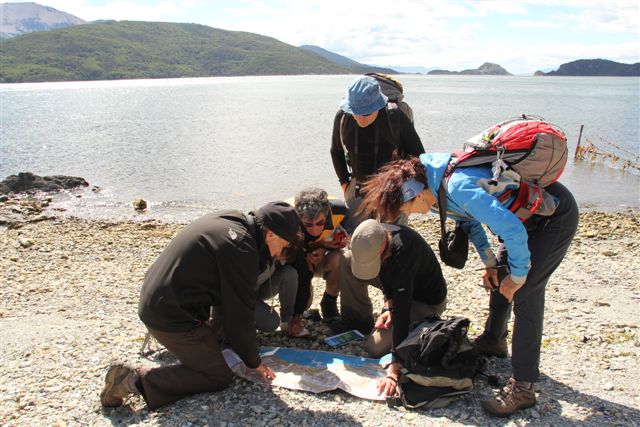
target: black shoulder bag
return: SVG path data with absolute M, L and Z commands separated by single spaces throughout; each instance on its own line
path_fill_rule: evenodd
M 441 228 L 441 238 L 439 242 L 440 259 L 448 266 L 459 269 L 463 268 L 468 258 L 469 240 L 467 235 L 463 229 L 457 224 L 455 230 L 447 232 L 445 223 L 446 217 L 446 200 L 445 191 L 442 183 L 438 192 L 438 206 Z

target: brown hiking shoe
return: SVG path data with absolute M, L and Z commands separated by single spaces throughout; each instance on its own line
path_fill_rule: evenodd
M 100 397 L 101 404 L 105 407 L 114 407 L 121 406 L 125 397 L 132 393 L 140 393 L 135 384 L 137 374 L 134 368 L 124 363 L 118 362 L 111 365 L 105 377 L 105 385 Z
M 508 347 L 507 343 L 506 338 L 496 340 L 484 333 L 474 339 L 473 344 L 479 354 L 487 356 L 494 356 L 500 358 L 504 358 L 508 356 Z
M 536 398 L 534 389 L 531 383 L 528 388 L 513 378 L 510 378 L 505 385 L 493 399 L 481 401 L 482 407 L 491 414 L 498 417 L 506 417 L 521 409 L 532 407 L 536 404 Z

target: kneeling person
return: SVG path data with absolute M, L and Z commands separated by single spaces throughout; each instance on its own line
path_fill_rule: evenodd
M 375 220 L 369 219 L 360 224 L 353 233 L 351 240 L 351 250 L 345 256 L 345 265 L 350 264 L 350 271 L 342 271 L 347 275 L 352 274 L 357 280 L 348 280 L 341 283 L 341 301 L 343 317 L 347 314 L 355 315 L 357 309 L 372 316 L 372 308 L 367 292 L 367 283 L 377 279 L 382 288 L 385 300 L 382 313 L 375 322 L 374 330 L 365 340 L 365 349 L 375 358 L 392 351 L 392 363 L 388 369 L 389 376 L 379 382 L 379 391 L 388 395 L 394 395 L 400 367 L 395 358 L 394 349 L 408 336 L 410 323 L 427 317 L 440 316 L 446 307 L 447 285 L 440 266 L 432 249 L 420 234 L 409 227 L 389 224 L 382 224 Z M 364 303 L 358 308 L 358 302 Z
M 248 367 L 267 379 L 274 379 L 275 373 L 261 362 L 257 347 L 255 313 L 257 294 L 256 286 L 260 267 L 270 260 L 281 256 L 283 250 L 300 239 L 299 219 L 293 207 L 283 202 L 273 202 L 262 207 L 255 214 L 236 211 L 225 211 L 206 215 L 187 226 L 174 238 L 146 273 L 138 309 L 139 316 L 155 339 L 178 358 L 178 364 L 145 369 L 121 363 L 112 364 L 106 375 L 104 388 L 100 398 L 103 406 L 112 407 L 122 405 L 123 399 L 132 393 L 141 394 L 151 410 L 193 394 L 225 389 L 232 381 L 232 372 L 225 362 L 216 331 L 207 323 L 212 305 L 221 314 L 225 335 L 233 349 Z

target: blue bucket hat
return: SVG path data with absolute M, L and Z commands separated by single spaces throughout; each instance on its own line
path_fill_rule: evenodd
M 340 106 L 343 111 L 350 114 L 363 115 L 367 115 L 379 110 L 386 105 L 388 98 L 382 93 L 379 85 L 375 78 L 368 76 L 362 76 L 353 81 L 349 87 L 347 93 Z

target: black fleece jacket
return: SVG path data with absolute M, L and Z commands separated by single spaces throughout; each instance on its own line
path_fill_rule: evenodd
M 188 331 L 209 318 L 209 306 L 222 306 L 224 332 L 233 349 L 249 368 L 256 368 L 261 362 L 257 349 L 254 314 L 256 299 L 256 284 L 259 271 L 271 259 L 263 237 L 262 229 L 258 223 L 251 228 L 247 219 L 250 214 L 246 215 L 238 211 L 223 211 L 206 215 L 187 226 L 174 238 L 146 273 L 138 309 L 140 319 L 151 328 L 169 332 Z
M 443 302 L 447 295 L 447 285 L 442 273 L 440 265 L 433 251 L 429 245 L 419 233 L 409 227 L 385 224 L 385 228 L 390 232 L 391 238 L 388 250 L 388 256 L 381 264 L 380 278 L 385 298 L 393 301 L 392 323 L 393 327 L 393 345 L 392 350 L 407 337 L 409 332 L 411 301 L 416 300 L 429 305 L 437 305 Z
M 342 138 L 350 159 L 350 166 L 357 181 L 362 182 L 370 175 L 376 172 L 383 165 L 392 160 L 394 150 L 399 149 L 399 154 L 417 156 L 426 152 L 411 120 L 401 110 L 384 108 L 379 111 L 378 116 L 374 122 L 365 128 L 359 128 L 352 115 L 339 110 L 336 114 L 334 120 L 331 147 L 330 151 L 335 172 L 341 184 L 348 183 L 351 177 L 348 170 L 343 145 L 341 141 L 340 123 L 344 120 Z M 376 138 L 378 147 L 376 152 Z

